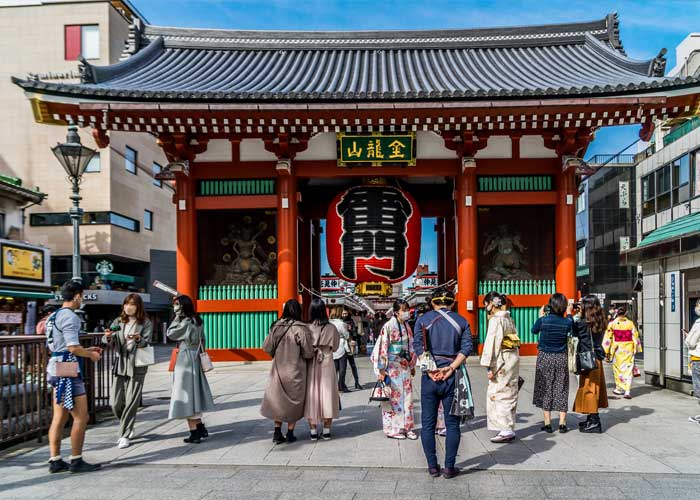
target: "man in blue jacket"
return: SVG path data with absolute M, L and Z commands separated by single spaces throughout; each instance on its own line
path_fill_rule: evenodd
M 421 440 L 431 476 L 438 477 L 441 472 L 436 455 L 435 432 L 439 403 L 443 404 L 447 434 L 444 477 L 448 479 L 455 477 L 458 473 L 455 463 L 461 437 L 459 416 L 450 415 L 456 380 L 455 374 L 472 350 L 472 337 L 469 324 L 466 319 L 451 310 L 455 300 L 453 292 L 438 289 L 433 292 L 431 300 L 432 310 L 420 317 L 416 323 L 414 333 L 414 350 L 418 357 L 427 349 L 435 359 L 437 370 L 423 373 L 421 381 L 421 400 L 422 422 Z

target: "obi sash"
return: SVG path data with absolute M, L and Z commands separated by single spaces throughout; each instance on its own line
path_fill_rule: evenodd
M 389 354 L 397 355 L 401 354 L 402 351 L 407 351 L 407 348 L 404 347 L 404 343 L 400 342 L 402 343 L 392 343 L 389 345 L 388 350 Z
M 613 329 L 613 337 L 615 342 L 633 342 L 633 330 L 621 330 Z

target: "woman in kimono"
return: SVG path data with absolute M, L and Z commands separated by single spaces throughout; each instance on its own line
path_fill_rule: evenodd
M 262 416 L 274 421 L 273 443 L 278 444 L 295 442 L 294 429 L 297 421 L 303 417 L 306 397 L 307 360 L 313 358 L 314 354 L 312 334 L 306 324 L 301 321 L 301 307 L 298 301 L 291 299 L 284 304 L 282 317 L 271 326 L 270 332 L 265 339 L 262 347 L 273 359 L 270 375 L 260 410 Z M 286 438 L 282 433 L 281 428 L 283 422 L 287 422 Z
M 480 364 L 487 368 L 488 385 L 487 392 L 487 425 L 489 430 L 499 432 L 496 436 L 490 439 L 492 443 L 508 443 L 515 439 L 515 427 L 519 388 L 518 384 L 519 376 L 519 350 L 520 342 L 514 322 L 506 308 L 507 297 L 496 292 L 489 292 L 484 299 L 484 304 L 488 317 L 488 329 L 481 357 Z
M 616 317 L 608 326 L 602 345 L 608 360 L 612 361 L 616 388 L 612 392 L 619 396 L 623 395 L 625 399 L 631 399 L 631 389 L 634 372 L 634 358 L 636 353 L 642 352 L 642 347 L 637 329 L 632 321 L 627 318 L 627 306 L 623 304 L 618 307 Z
M 190 436 L 183 440 L 187 443 L 200 443 L 202 439 L 208 437 L 208 432 L 202 421 L 202 413 L 214 410 L 214 402 L 206 376 L 202 369 L 200 355 L 205 348 L 205 341 L 201 317 L 196 314 L 193 302 L 188 295 L 180 295 L 174 299 L 175 318 L 167 330 L 167 338 L 179 342 L 176 361 L 174 366 L 173 383 L 169 413 L 169 419 L 187 419 Z
M 310 327 L 314 357 L 307 362 L 307 384 L 304 414 L 309 424 L 311 441 L 318 441 L 319 431 L 318 427 L 322 425 L 321 439 L 330 441 L 332 420 L 338 417 L 339 411 L 339 395 L 337 378 L 334 363 L 333 354 L 340 346 L 340 334 L 334 325 L 329 322 L 325 303 L 321 300 L 316 298 L 311 301 L 309 313 L 310 317 Z
M 137 349 L 148 346 L 151 340 L 152 332 L 152 322 L 146 317 L 142 299 L 138 294 L 133 293 L 126 296 L 123 302 L 121 316 L 113 321 L 109 330 L 104 331 L 103 343 L 114 344 L 115 357 L 112 369 L 112 378 L 110 390 L 110 403 L 114 414 L 120 421 L 118 448 L 122 449 L 130 446 L 130 439 L 134 439 L 134 427 L 136 414 L 139 406 L 145 378 L 148 366 L 136 366 L 136 357 Z
M 381 403 L 383 430 L 386 436 L 393 439 L 408 439 L 415 440 L 419 437 L 413 432 L 414 424 L 413 395 L 412 378 L 415 374 L 416 357 L 413 348 L 413 335 L 408 322 L 411 316 L 408 304 L 405 300 L 400 299 L 393 303 L 392 309 L 393 315 L 384 325 L 372 353 L 371 359 L 377 379 L 384 381 L 390 391 L 390 401 Z

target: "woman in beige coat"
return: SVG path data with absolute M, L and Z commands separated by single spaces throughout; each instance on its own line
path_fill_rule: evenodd
M 303 417 L 306 393 L 307 359 L 311 359 L 314 355 L 312 335 L 306 324 L 301 321 L 301 306 L 296 300 L 290 299 L 284 305 L 282 318 L 272 325 L 270 332 L 264 342 L 262 347 L 273 359 L 270 377 L 264 396 L 260 411 L 263 416 L 274 421 L 275 426 L 273 440 L 275 444 L 297 441 L 293 431 L 297 421 Z M 287 422 L 287 436 L 283 436 L 281 430 L 282 422 Z
M 331 430 L 332 420 L 338 417 L 339 411 L 339 395 L 336 371 L 334 365 L 333 354 L 340 346 L 340 334 L 334 325 L 330 323 L 327 315 L 325 303 L 319 299 L 313 299 L 309 310 L 312 341 L 315 355 L 307 363 L 307 387 L 304 414 L 309 424 L 311 441 L 317 440 L 319 435 L 319 425 L 323 425 L 321 436 L 323 440 L 331 439 Z

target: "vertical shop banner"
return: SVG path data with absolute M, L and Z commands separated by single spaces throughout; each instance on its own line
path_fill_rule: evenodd
M 417 267 L 420 256 L 421 236 L 421 215 L 416 201 L 406 192 L 393 186 L 373 185 L 350 188 L 336 196 L 329 207 L 327 215 L 327 253 L 330 267 L 337 276 L 352 283 L 372 281 L 377 282 L 394 283 L 402 281 L 411 275 Z

